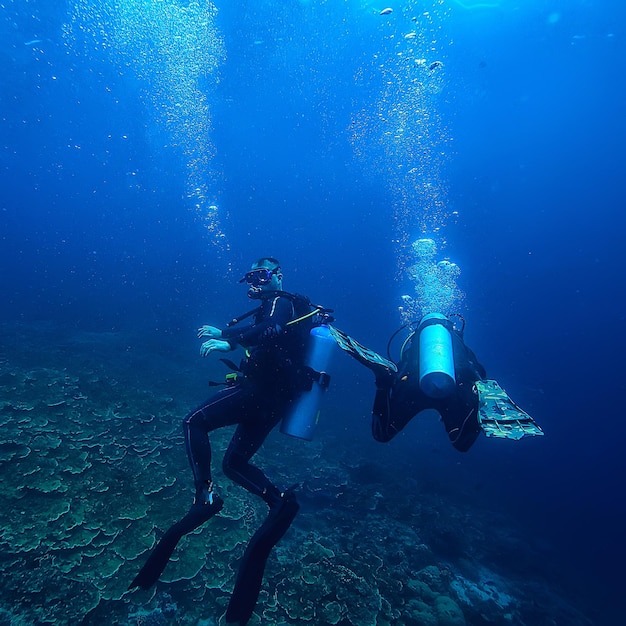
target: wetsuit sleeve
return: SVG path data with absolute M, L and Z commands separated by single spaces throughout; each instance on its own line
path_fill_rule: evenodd
M 269 333 L 273 333 L 277 334 L 281 332 L 289 321 L 293 318 L 294 312 L 293 306 L 290 300 L 284 297 L 276 297 L 264 305 L 261 318 L 253 324 L 243 327 L 226 329 L 222 331 L 222 339 L 228 341 L 231 345 L 238 344 L 247 347 L 258 345 L 262 337 Z

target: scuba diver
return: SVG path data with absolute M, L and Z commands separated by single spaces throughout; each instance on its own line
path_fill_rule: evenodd
M 398 365 L 373 352 L 330 324 L 332 311 L 311 304 L 307 297 L 282 291 L 282 272 L 278 260 L 266 256 L 256 262 L 239 282 L 248 284 L 248 298 L 260 302 L 258 307 L 232 320 L 224 330 L 206 324 L 198 330 L 203 357 L 216 352 L 229 352 L 242 345 L 247 352 L 239 367 L 227 359 L 220 359 L 235 372 L 227 376 L 227 386 L 186 416 L 183 421 L 184 439 L 195 485 L 195 497 L 186 515 L 166 531 L 129 587 L 147 589 L 156 583 L 181 538 L 201 526 L 220 511 L 225 504 L 213 487 L 209 433 L 225 426 L 238 425 L 222 461 L 225 475 L 265 501 L 269 508 L 267 519 L 253 535 L 243 555 L 225 617 L 226 623 L 244 626 L 250 620 L 259 595 L 266 563 L 272 550 L 291 525 L 299 509 L 293 487 L 281 491 L 261 469 L 249 463 L 272 430 L 282 421 L 281 433 L 310 440 L 317 418 L 320 400 L 330 380 L 326 369 L 335 344 L 374 372 L 377 388 L 373 410 L 372 432 L 376 441 L 389 442 L 419 412 L 430 407 L 439 411 L 453 446 L 462 451 L 468 450 L 482 431 L 491 436 L 518 439 L 525 435 L 543 435 L 533 420 L 513 403 L 495 381 L 485 380 L 485 370 L 463 341 L 463 331 L 447 317 L 436 313 L 422 317 L 405 340 Z M 246 318 L 253 318 L 250 324 L 238 326 Z
M 340 346 L 375 373 L 377 389 L 372 410 L 372 434 L 375 440 L 385 444 L 394 437 L 420 412 L 426 409 L 434 409 L 439 413 L 452 445 L 461 452 L 468 451 L 482 431 L 489 437 L 520 439 L 526 435 L 544 435 L 532 418 L 513 402 L 496 381 L 486 379 L 486 372 L 474 353 L 463 341 L 465 322 L 461 315 L 446 316 L 432 312 L 409 326 L 412 330 L 402 345 L 400 360 L 397 366 L 377 355 L 376 360 L 347 346 Z M 389 345 L 397 334 L 403 327 L 392 336 Z
M 220 511 L 225 504 L 214 488 L 211 471 L 211 450 L 208 433 L 225 426 L 238 425 L 223 459 L 223 469 L 226 476 L 265 501 L 269 508 L 268 517 L 252 538 L 244 554 L 226 615 L 228 624 L 245 624 L 250 619 L 259 594 L 266 562 L 272 549 L 289 528 L 299 509 L 293 488 L 280 490 L 261 469 L 251 464 L 251 459 L 274 428 L 288 412 L 294 401 L 312 388 L 314 381 L 320 384 L 320 374 L 305 365 L 309 332 L 319 319 L 325 319 L 322 307 L 312 307 L 307 297 L 282 291 L 282 273 L 278 259 L 265 257 L 258 260 L 239 282 L 249 285 L 248 297 L 260 303 L 257 308 L 231 321 L 224 330 L 206 324 L 198 330 L 198 338 L 206 338 L 201 347 L 201 355 L 206 356 L 214 352 L 228 352 L 240 346 L 246 349 L 246 356 L 239 367 L 227 359 L 222 359 L 235 373 L 227 375 L 227 386 L 186 416 L 183 421 L 184 439 L 195 485 L 195 497 L 187 514 L 167 531 L 129 587 L 149 588 L 157 581 L 181 537 L 196 529 Z M 251 316 L 253 322 L 238 327 L 239 322 Z

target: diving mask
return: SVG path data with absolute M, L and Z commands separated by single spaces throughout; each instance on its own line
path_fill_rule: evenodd
M 244 282 L 254 287 L 257 287 L 269 284 L 271 282 L 273 275 L 279 273 L 280 268 L 269 269 L 267 268 L 257 268 L 246 273 L 243 278 L 239 280 L 240 284 Z

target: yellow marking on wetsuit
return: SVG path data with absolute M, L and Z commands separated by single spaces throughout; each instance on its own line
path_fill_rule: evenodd
M 287 326 L 298 323 L 306 319 L 315 315 L 319 312 L 319 308 L 315 308 L 314 310 L 296 319 L 292 320 L 286 324 Z

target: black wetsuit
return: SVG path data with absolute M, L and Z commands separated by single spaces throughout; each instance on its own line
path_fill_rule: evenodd
M 296 317 L 292 300 L 282 295 L 275 295 L 263 300 L 252 324 L 224 330 L 221 337 L 233 346 L 240 345 L 248 349 L 249 355 L 241 364 L 242 374 L 234 385 L 219 392 L 186 416 L 183 425 L 187 452 L 193 473 L 197 492 L 211 481 L 211 451 L 208 433 L 221 427 L 239 424 L 223 459 L 223 470 L 226 475 L 249 491 L 260 496 L 270 505 L 276 503 L 281 494 L 263 472 L 249 462 L 273 428 L 280 422 L 289 403 L 297 393 L 297 375 L 304 357 L 304 346 L 301 334 L 296 329 L 287 331 L 287 323 Z
M 422 392 L 419 386 L 418 369 L 416 365 L 419 361 L 419 341 L 416 335 L 409 348 L 405 351 L 397 373 L 391 378 L 377 380 L 377 391 L 373 408 L 372 432 L 375 439 L 381 442 L 387 442 L 400 432 L 416 414 L 425 409 L 436 409 L 441 416 L 450 440 L 454 447 L 460 451 L 467 451 L 473 444 L 481 431 L 477 418 L 478 406 L 478 396 L 473 390 L 474 381 L 486 378 L 486 371 L 478 361 L 472 350 L 465 345 L 460 334 L 456 331 L 451 332 L 455 366 L 456 384 L 454 395 L 440 399 L 433 399 Z
M 249 464 L 249 460 L 257 451 L 269 433 L 282 417 L 290 401 L 303 387 L 298 385 L 306 344 L 305 327 L 294 324 L 287 329 L 287 323 L 296 317 L 290 297 L 275 292 L 266 295 L 255 314 L 254 324 L 224 331 L 222 337 L 233 346 L 242 345 L 248 349 L 249 356 L 242 364 L 242 374 L 236 384 L 223 390 L 185 417 L 183 424 L 186 446 L 196 485 L 196 497 L 187 514 L 166 531 L 129 587 L 151 588 L 159 578 L 181 538 L 219 513 L 224 504 L 219 495 L 211 491 L 211 450 L 207 433 L 223 426 L 239 424 L 224 458 L 224 471 L 233 480 L 264 499 L 270 507 L 269 516 L 253 536 L 242 559 L 233 593 L 227 612 L 227 622 L 243 625 L 250 619 L 260 591 L 265 564 L 273 547 L 286 532 L 298 511 L 299 506 L 292 490 L 281 492 L 273 485 L 261 470 Z

